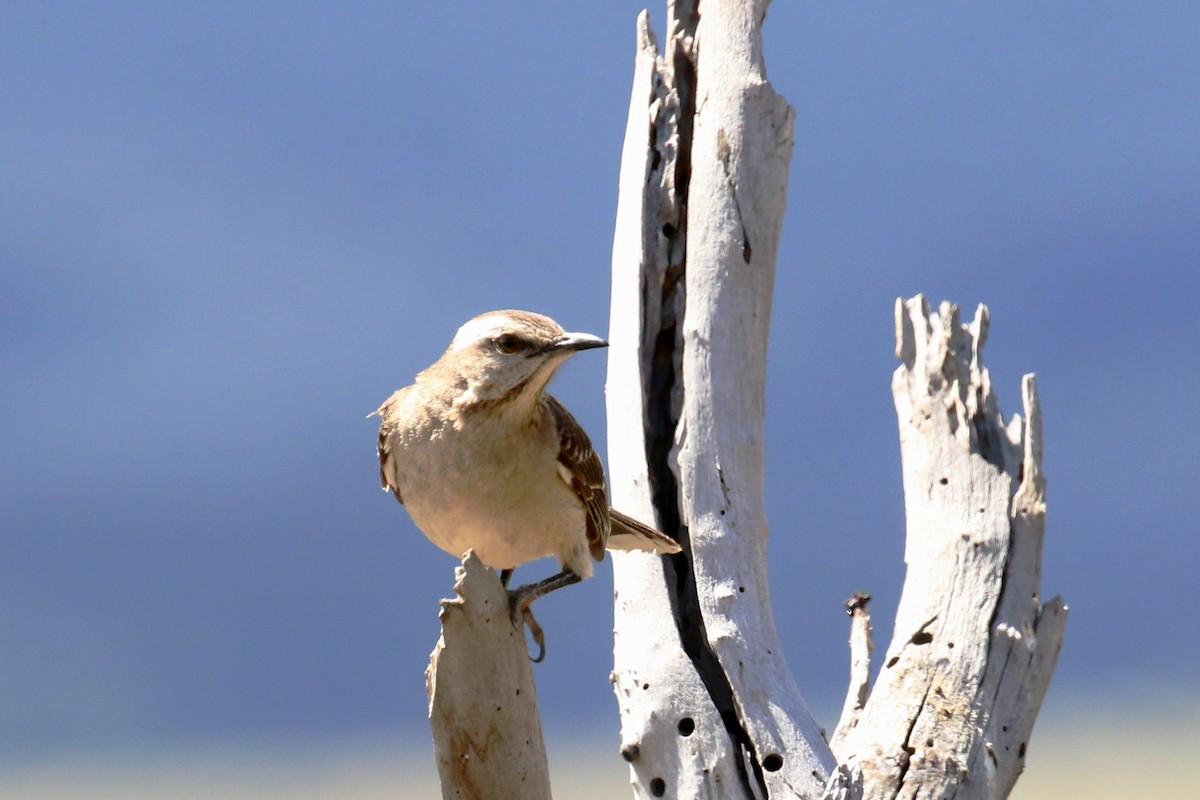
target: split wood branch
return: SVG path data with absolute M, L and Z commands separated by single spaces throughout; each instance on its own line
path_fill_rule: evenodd
M 614 504 L 658 525 L 684 545 L 684 554 L 661 560 L 635 554 L 615 555 L 615 687 L 622 718 L 622 746 L 637 797 L 817 797 L 835 763 L 787 668 L 776 635 L 767 586 L 762 454 L 766 337 L 792 141 L 793 111 L 765 79 L 761 34 L 766 2 L 713 0 L 700 9 L 695 1 L 669 3 L 666 44 L 660 56 L 644 12 L 638 22 L 638 52 L 622 164 L 614 252 L 608 393 L 610 462 Z

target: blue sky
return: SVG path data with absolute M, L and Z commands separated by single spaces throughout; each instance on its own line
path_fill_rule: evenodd
M 531 3 L 462 10 L 453 4 L 7 3 L 0 11 L 0 385 L 0 737 L 10 758 L 47 757 L 122 744 L 425 735 L 423 670 L 437 634 L 436 601 L 450 591 L 454 561 L 424 540 L 377 482 L 371 409 L 440 354 L 460 322 L 489 308 L 534 308 L 574 329 L 606 332 L 609 247 L 639 5 Z M 1200 11 L 1182 3 L 834 4 L 776 2 L 767 19 L 768 76 L 797 109 L 796 145 L 778 269 L 768 391 L 767 495 L 776 619 L 799 684 L 828 726 L 845 686 L 847 624 L 839 603 L 857 588 L 873 591 L 880 647 L 902 583 L 903 516 L 891 381 L 893 299 L 920 292 L 993 311 L 987 357 L 1006 413 L 1016 411 L 1020 374 L 1037 372 L 1044 407 L 1050 504 L 1043 592 L 1064 595 L 1073 612 L 1047 712 L 1168 690 L 1198 697 L 1192 620 L 1199 616 L 1196 474 L 1200 260 Z M 615 737 L 617 716 L 610 692 L 610 570 L 540 604 L 551 655 L 535 672 L 548 725 Z M 554 389 L 603 445 L 603 354 L 584 353 L 563 370 Z

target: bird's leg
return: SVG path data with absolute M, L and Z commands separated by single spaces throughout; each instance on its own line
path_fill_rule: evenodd
M 519 616 L 537 599 L 553 591 L 578 582 L 582 579 L 578 574 L 569 569 L 565 569 L 559 573 L 535 583 L 524 585 L 516 589 L 509 590 L 510 604 L 515 624 Z
M 500 573 L 500 580 L 503 587 L 507 588 L 512 575 L 515 569 L 503 569 Z
M 545 655 L 545 646 L 543 630 L 534 618 L 530 607 L 535 600 L 557 589 L 579 582 L 582 577 L 570 570 L 564 570 L 559 573 L 536 583 L 524 585 L 514 590 L 509 590 L 510 616 L 513 624 L 519 631 L 522 620 L 528 625 L 532 637 L 539 648 L 538 657 L 531 659 L 535 663 L 541 662 Z

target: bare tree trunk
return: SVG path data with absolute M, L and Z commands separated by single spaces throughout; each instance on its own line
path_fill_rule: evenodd
M 615 686 L 622 717 L 622 752 L 631 764 L 636 797 L 817 797 L 835 763 L 783 660 L 773 623 L 767 586 L 762 450 L 766 346 L 776 250 L 786 201 L 786 183 L 792 145 L 793 111 L 765 80 L 760 32 L 766 3 L 719 1 L 669 4 L 667 43 L 660 57 L 644 13 L 639 19 L 637 65 L 623 156 L 613 262 L 613 290 L 608 390 L 609 448 L 614 504 L 638 515 L 654 511 L 660 527 L 684 543 L 685 553 L 667 560 L 620 554 L 614 558 L 616 581 Z

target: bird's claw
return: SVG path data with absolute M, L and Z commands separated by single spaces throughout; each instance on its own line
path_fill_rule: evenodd
M 532 613 L 531 606 L 534 596 L 518 591 L 509 591 L 510 607 L 510 618 L 513 625 L 518 631 L 522 631 L 522 624 L 527 625 L 534 642 L 538 647 L 538 656 L 530 658 L 533 663 L 540 663 L 544 659 L 546 650 L 545 646 L 544 631 Z

